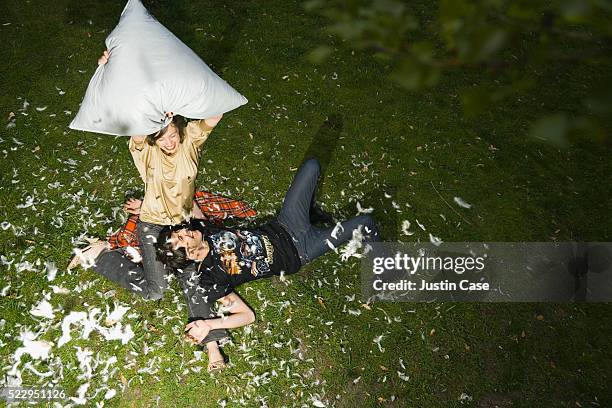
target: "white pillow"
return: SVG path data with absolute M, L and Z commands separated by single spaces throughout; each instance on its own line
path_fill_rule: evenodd
M 108 63 L 97 68 L 90 82 L 78 113 L 69 126 L 73 129 L 115 135 L 146 135 L 157 131 L 169 123 L 169 119 L 165 117 L 165 111 L 195 119 L 203 119 L 230 111 L 246 103 L 247 99 L 214 73 L 194 52 L 151 16 L 139 0 L 129 0 L 122 13 L 119 23 L 106 39 L 106 45 L 110 55 Z

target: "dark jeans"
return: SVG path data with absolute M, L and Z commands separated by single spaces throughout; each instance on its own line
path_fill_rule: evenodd
M 320 229 L 311 225 L 309 216 L 310 208 L 314 203 L 313 199 L 320 173 L 320 163 L 315 159 L 308 159 L 299 169 L 286 195 L 278 217 L 278 221 L 292 237 L 301 261 L 302 265 L 313 261 L 318 257 L 331 250 L 328 240 L 335 248 L 349 241 L 352 237 L 354 230 L 362 226 L 362 232 L 365 242 L 380 241 L 378 229 L 374 220 L 370 215 L 359 215 L 341 223 L 343 228 L 336 234 L 337 238 L 333 238 L 331 234 L 334 228 Z
M 137 264 L 128 259 L 122 249 L 104 252 L 97 258 L 93 269 L 98 273 L 128 290 L 146 299 L 160 299 L 167 288 L 166 273 L 163 264 L 157 261 L 151 243 L 157 239 L 157 235 L 163 226 L 157 226 L 153 224 L 139 223 L 137 230 L 140 242 L 147 240 L 148 244 L 142 246 L 143 252 L 143 264 Z M 189 321 L 214 318 L 215 314 L 210 304 L 205 301 L 203 291 L 198 284 L 200 275 L 196 273 L 195 266 L 192 265 L 184 270 L 175 271 L 175 275 L 180 283 L 188 309 Z M 228 337 L 227 330 L 212 330 L 202 343 L 221 340 Z M 147 253 L 154 258 L 144 258 Z M 160 227 L 154 229 L 150 226 Z M 154 268 L 161 265 L 159 269 Z
M 167 289 L 166 272 L 164 264 L 158 261 L 156 257 L 156 252 L 155 245 L 160 232 L 165 226 L 139 221 L 137 225 L 137 234 L 142 254 L 142 258 L 144 277 L 144 282 L 146 286 L 145 294 L 147 299 L 157 300 L 163 298 L 163 293 Z

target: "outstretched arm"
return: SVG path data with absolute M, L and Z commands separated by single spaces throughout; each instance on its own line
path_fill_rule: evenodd
M 132 157 L 135 165 L 145 185 L 147 181 L 146 175 L 147 167 L 146 163 L 148 154 L 148 146 L 145 142 L 145 136 L 131 136 L 130 141 L 128 145 L 129 150 Z
M 191 122 L 187 127 L 185 131 L 193 147 L 199 152 L 199 150 L 210 134 L 214 128 L 219 122 L 223 116 L 222 114 L 217 116 L 211 117 L 201 120 Z M 199 156 L 199 153 L 195 154 Z
M 220 115 L 208 118 L 207 117 L 204 121 L 208 127 L 214 128 L 219 122 L 222 119 L 223 115 L 224 114 L 220 114 Z
M 102 53 L 104 54 L 98 59 L 98 65 L 104 65 L 108 62 L 109 58 L 109 52 L 110 51 L 106 50 Z
M 216 329 L 225 329 L 241 327 L 255 322 L 255 315 L 252 309 L 236 294 L 233 292 L 218 300 L 225 306 L 226 310 L 231 311 L 230 315 L 219 318 L 203 320 L 196 320 L 186 325 L 185 329 L 186 333 L 185 336 L 187 340 L 193 343 L 198 344 L 206 337 L 209 331 Z

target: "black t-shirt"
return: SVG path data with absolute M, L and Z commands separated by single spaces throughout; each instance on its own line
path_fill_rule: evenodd
M 235 287 L 246 282 L 275 275 L 296 273 L 300 266 L 300 260 L 291 237 L 275 219 L 255 229 L 233 229 L 210 225 L 198 220 L 191 224 L 201 232 L 204 240 L 208 243 L 209 252 L 198 267 L 201 274 L 200 279 L 200 285 L 204 290 L 208 302 L 212 302 L 232 292 Z

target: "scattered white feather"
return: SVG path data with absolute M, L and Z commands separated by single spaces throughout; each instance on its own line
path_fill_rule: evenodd
M 34 359 L 40 359 L 44 360 L 48 359 L 53 345 L 53 343 L 45 340 L 36 340 L 37 336 L 33 333 L 27 330 L 21 333 L 20 338 L 23 344 L 23 346 L 17 349 L 14 355 L 14 359 L 17 364 L 20 360 L 22 355 L 27 354 Z
M 123 330 L 121 323 L 118 323 L 109 329 L 107 329 L 100 327 L 98 328 L 100 332 L 106 340 L 121 340 L 122 344 L 127 344 L 134 336 L 134 332 L 133 332 L 130 324 L 125 325 L 125 330 Z
M 54 292 L 52 293 L 65 295 L 70 294 L 70 290 L 66 288 L 58 286 L 52 285 L 51 287 L 53 291 Z
M 71 340 L 70 327 L 71 325 L 76 323 L 87 319 L 87 313 L 83 312 L 78 312 L 72 311 L 69 315 L 64 318 L 61 324 L 62 334 L 58 342 L 58 348 L 69 342 Z
M 426 230 L 425 226 L 418 221 L 418 219 L 415 219 L 415 221 L 420 228 L 424 231 Z
M 335 226 L 330 235 L 335 239 L 338 239 L 338 233 L 342 233 L 344 230 L 344 228 L 340 222 L 337 222 Z
M 28 196 L 23 204 L 20 204 L 15 207 L 18 209 L 23 209 L 31 207 L 34 203 L 34 200 L 32 196 Z
M 39 302 L 36 306 L 31 308 L 30 312 L 33 316 L 46 318 L 49 319 L 53 319 L 55 316 L 52 305 L 46 300 L 44 299 Z
M 116 303 L 114 305 L 114 310 L 110 313 L 107 305 L 107 316 L 105 320 L 106 325 L 110 326 L 118 322 L 122 319 L 126 312 L 130 310 L 130 307 L 123 306 Z
M 98 329 L 101 329 L 98 323 L 99 319 L 97 316 L 102 311 L 98 308 L 93 308 L 89 313 L 86 319 L 81 320 L 82 327 L 81 338 L 84 339 L 88 339 L 91 332 L 92 332 Z
M 341 258 L 344 261 L 348 260 L 348 258 L 353 257 L 360 258 L 364 256 L 358 251 L 363 247 L 363 239 L 362 226 L 359 226 L 357 229 L 353 230 L 352 239 L 340 250 Z
M 104 396 L 104 399 L 108 400 L 113 398 L 116 394 L 116 390 L 114 389 L 108 389 Z
M 50 377 L 55 375 L 55 373 L 52 369 L 46 372 L 41 372 L 36 369 L 31 362 L 26 362 L 26 364 L 24 364 L 23 369 L 26 370 L 26 369 L 30 371 L 36 375 L 41 378 L 45 378 Z
M 454 197 L 454 201 L 458 206 L 469 209 L 470 207 L 471 209 L 472 205 L 468 203 L 460 197 Z
M 363 208 L 360 203 L 361 202 L 357 202 L 356 205 L 358 213 L 359 214 L 368 214 L 373 212 L 374 210 L 375 209 L 371 207 L 367 208 Z
M 131 246 L 128 246 L 124 248 L 128 256 L 134 263 L 138 263 L 142 261 L 142 257 L 137 249 Z
M 373 339 L 373 343 L 375 343 L 378 347 L 378 348 L 381 353 L 385 351 L 385 349 L 381 346 L 381 342 L 384 337 L 384 335 L 379 335 Z
M 54 262 L 50 261 L 45 262 L 45 267 L 47 271 L 47 277 L 48 281 L 51 281 L 55 279 L 58 270 Z
M 76 378 L 81 379 L 91 379 L 93 373 L 92 362 L 93 352 L 87 348 L 82 349 L 78 346 L 75 346 L 76 352 L 77 361 L 79 362 L 79 368 L 83 373 Z
M 86 400 L 85 395 L 90 385 L 90 383 L 85 383 L 80 386 L 77 391 L 77 395 L 78 396 L 69 398 L 75 403 L 78 405 L 85 405 L 87 402 L 87 398 Z
M 430 233 L 429 234 L 429 238 L 431 243 L 436 246 L 440 246 L 443 242 L 441 239 L 435 236 Z
M 326 404 L 320 400 L 318 396 L 311 396 L 312 405 L 315 407 L 320 408 L 325 408 L 326 406 Z
M 414 233 L 415 232 L 409 231 L 411 224 L 408 220 L 404 220 L 402 223 L 401 229 L 403 234 L 409 236 L 413 235 Z
M 471 396 L 465 393 L 463 393 L 458 397 L 458 401 L 462 404 L 471 402 L 473 399 Z

